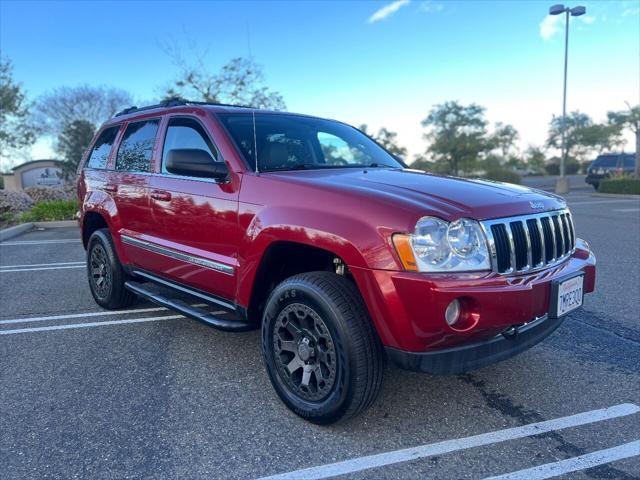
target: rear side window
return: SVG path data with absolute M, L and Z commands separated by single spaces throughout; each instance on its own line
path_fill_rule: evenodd
M 211 157 L 218 161 L 216 150 L 200 123 L 192 119 L 186 118 L 175 118 L 170 120 L 165 138 L 163 151 L 162 172 L 167 174 L 166 166 L 166 162 L 169 151 L 175 149 L 192 149 L 203 150 L 209 153 Z
M 115 126 L 106 129 L 101 133 L 94 145 L 87 163 L 87 167 L 91 168 L 102 169 L 106 168 L 110 153 L 114 142 L 120 127 L 119 126 Z
M 119 147 L 116 159 L 116 170 L 120 171 L 141 172 L 149 172 L 151 168 L 150 163 L 159 123 L 159 120 L 153 120 L 131 123 L 127 127 Z

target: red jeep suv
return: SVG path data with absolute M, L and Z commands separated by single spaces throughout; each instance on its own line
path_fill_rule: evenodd
M 385 357 L 404 368 L 437 374 L 457 374 L 511 357 L 543 340 L 560 325 L 565 315 L 582 305 L 583 294 L 594 291 L 595 259 L 587 243 L 576 237 L 571 213 L 561 197 L 514 185 L 433 175 L 410 169 L 357 129 L 339 122 L 302 115 L 174 100 L 160 105 L 125 110 L 104 124 L 82 160 L 78 190 L 81 207 L 82 240 L 87 251 L 88 282 L 96 302 L 104 308 L 119 309 L 141 297 L 222 330 L 237 332 L 261 327 L 263 360 L 276 393 L 291 410 L 312 422 L 325 424 L 353 416 L 372 404 L 380 388 Z

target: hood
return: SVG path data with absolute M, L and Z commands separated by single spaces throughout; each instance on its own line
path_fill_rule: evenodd
M 449 220 L 465 217 L 481 220 L 510 216 L 523 215 L 565 208 L 566 204 L 564 200 L 556 195 L 522 186 L 485 180 L 476 180 L 436 175 L 414 170 L 375 168 L 363 170 L 364 169 L 336 169 L 280 172 L 269 174 L 286 177 L 287 181 L 306 183 L 321 188 L 336 189 L 348 193 L 395 204 L 400 208 L 414 210 L 419 215 L 434 215 Z

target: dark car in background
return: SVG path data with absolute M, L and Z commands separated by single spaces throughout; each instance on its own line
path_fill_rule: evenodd
M 587 171 L 586 183 L 593 185 L 597 190 L 601 180 L 610 176 L 625 173 L 629 174 L 634 172 L 635 166 L 635 154 L 619 153 L 601 154 L 592 162 Z

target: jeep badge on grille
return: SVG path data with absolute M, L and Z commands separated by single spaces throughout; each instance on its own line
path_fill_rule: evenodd
M 544 209 L 544 203 L 540 201 L 530 201 L 529 203 L 531 208 L 535 210 L 539 210 Z

